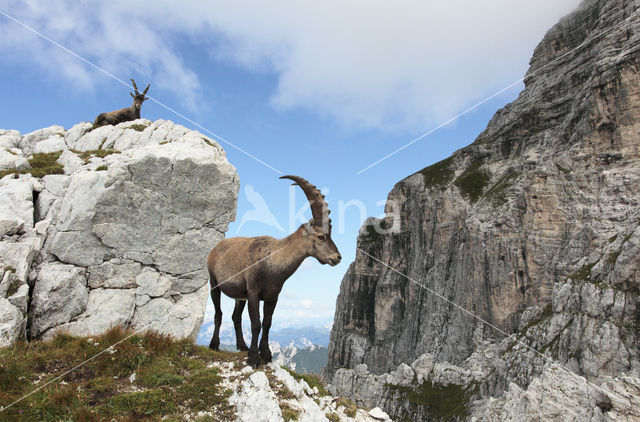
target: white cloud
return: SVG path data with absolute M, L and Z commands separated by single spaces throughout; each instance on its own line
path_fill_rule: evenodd
M 92 2 L 60 0 L 46 2 L 30 1 L 9 1 L 0 8 L 16 19 L 98 66 L 128 82 L 130 75 L 142 75 L 136 80 L 142 89 L 152 79 L 154 88 L 165 90 L 173 94 L 186 106 L 194 110 L 197 103 L 200 84 L 195 72 L 184 64 L 180 53 L 172 48 L 170 34 L 160 30 L 144 14 L 145 8 L 133 8 L 130 2 L 115 1 L 105 2 Z M 58 83 L 65 83 L 76 90 L 92 91 L 97 83 L 104 85 L 105 74 L 90 66 L 46 40 L 3 16 L 0 19 L 0 52 L 5 60 L 30 67 L 35 64 L 47 75 Z
M 270 101 L 279 109 L 304 108 L 343 122 L 350 126 L 421 128 L 443 120 L 523 75 L 533 49 L 548 28 L 577 5 L 579 0 L 541 0 L 535 1 L 492 0 L 476 1 L 410 0 L 398 2 L 379 0 L 304 2 L 285 0 L 266 2 L 202 2 L 193 0 L 180 2 L 164 0 L 89 2 L 58 0 L 49 2 L 10 2 L 3 9 L 46 33 L 78 53 L 119 74 L 141 73 L 152 78 L 159 88 L 171 90 L 186 103 L 195 106 L 200 82 L 196 74 L 207 69 L 188 69 L 183 60 L 183 55 L 174 42 L 176 35 L 211 51 L 209 55 L 253 70 L 274 72 L 278 79 Z M 45 41 L 33 42 L 33 36 L 8 22 L 0 23 L 0 49 L 5 56 L 9 49 L 21 60 L 27 59 L 61 72 L 63 77 L 89 86 L 96 75 L 70 57 L 62 60 Z
M 475 101 L 523 76 L 534 47 L 549 27 L 578 4 L 578 0 L 515 1 L 511 0 L 459 1 L 413 1 L 391 2 L 380 0 L 305 2 L 281 0 L 249 5 L 245 2 L 213 2 L 196 19 L 191 12 L 199 2 L 189 2 L 193 7 L 183 7 L 181 15 L 195 27 L 208 27 L 223 35 L 225 41 L 217 44 L 221 56 L 248 68 L 269 69 L 278 73 L 278 83 L 271 102 L 281 109 L 306 108 L 352 125 L 371 126 L 421 126 L 445 119 Z

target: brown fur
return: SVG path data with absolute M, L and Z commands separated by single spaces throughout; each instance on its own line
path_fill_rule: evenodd
M 141 95 L 133 79 L 131 79 L 136 94 L 130 93 L 133 98 L 133 103 L 131 107 L 118 110 L 98 115 L 94 121 L 94 125 L 116 125 L 123 122 L 135 120 L 140 118 L 140 111 L 141 105 L 147 98 L 145 96 L 151 84 L 149 84 Z
M 210 277 L 212 299 L 216 310 L 214 333 L 209 347 L 217 350 L 219 346 L 219 332 L 222 316 L 220 305 L 221 292 L 237 301 L 232 317 L 236 333 L 236 345 L 239 350 L 249 350 L 249 364 L 256 368 L 262 362 L 266 363 L 271 361 L 271 353 L 268 346 L 268 334 L 271 324 L 271 318 L 284 283 L 297 269 L 306 257 L 313 256 L 322 264 L 337 265 L 341 259 L 340 253 L 331 238 L 331 233 L 324 231 L 323 227 L 330 227 L 330 223 L 314 225 L 310 222 L 302 225 L 292 234 L 282 239 L 277 239 L 266 236 L 248 238 L 240 237 L 221 240 L 208 255 L 207 264 Z M 241 316 L 246 302 L 248 302 L 252 328 L 251 348 L 246 347 L 241 328 Z M 261 326 L 259 308 L 259 301 L 264 301 L 264 317 L 262 323 L 262 336 L 258 353 L 258 338 Z M 316 194 L 308 188 L 304 193 L 311 192 L 307 196 Z M 298 178 L 297 180 L 309 184 L 306 180 Z

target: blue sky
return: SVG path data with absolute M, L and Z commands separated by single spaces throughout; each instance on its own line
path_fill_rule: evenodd
M 129 88 L 8 18 L 7 14 L 124 81 L 134 77 L 140 88 L 151 82 L 149 95 L 285 174 L 300 175 L 328 191 L 327 196 L 334 221 L 334 239 L 344 258 L 338 267 L 322 266 L 310 257 L 286 283 L 274 316 L 274 327 L 328 324 L 332 319 L 341 280 L 355 254 L 356 235 L 363 219 L 357 207 L 349 207 L 338 222 L 339 203 L 362 202 L 367 216 L 381 216 L 385 197 L 397 181 L 471 143 L 498 108 L 516 98 L 523 85 L 519 84 L 362 174 L 358 171 L 524 76 L 534 48 L 549 28 L 579 3 L 575 0 L 506 1 L 378 1 L 322 2 L 276 1 L 265 4 L 254 2 L 201 2 L 135 1 L 94 2 L 57 0 L 47 2 L 0 0 L 0 91 L 2 95 L 1 129 L 16 129 L 23 133 L 55 124 L 69 128 L 80 121 L 92 121 L 97 114 L 130 105 Z M 228 236 L 271 235 L 278 238 L 288 234 L 290 207 L 298 211 L 305 203 L 301 190 L 295 191 L 295 202 L 290 206 L 290 184 L 278 179 L 279 173 L 221 141 L 241 180 L 237 219 L 229 228 Z M 260 222 L 248 221 L 238 230 L 243 214 L 253 209 L 245 194 L 246 189 L 260 194 L 284 231 Z M 140 114 L 149 120 L 168 119 L 194 129 L 198 128 L 154 101 L 146 101 Z M 225 300 L 225 326 L 230 326 L 231 300 Z

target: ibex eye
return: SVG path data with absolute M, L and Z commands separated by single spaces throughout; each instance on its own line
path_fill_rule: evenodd
M 322 234 L 320 235 L 318 235 L 318 239 L 322 241 L 326 240 L 326 235 Z

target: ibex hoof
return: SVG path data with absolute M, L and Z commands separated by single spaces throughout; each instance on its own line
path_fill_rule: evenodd
M 270 351 L 268 350 L 266 351 L 260 351 L 260 358 L 262 363 L 266 364 L 271 362 L 272 360 L 272 355 Z
M 257 352 L 253 352 L 253 354 L 250 350 L 247 363 L 254 369 L 256 369 L 260 364 L 260 360 L 259 356 Z

